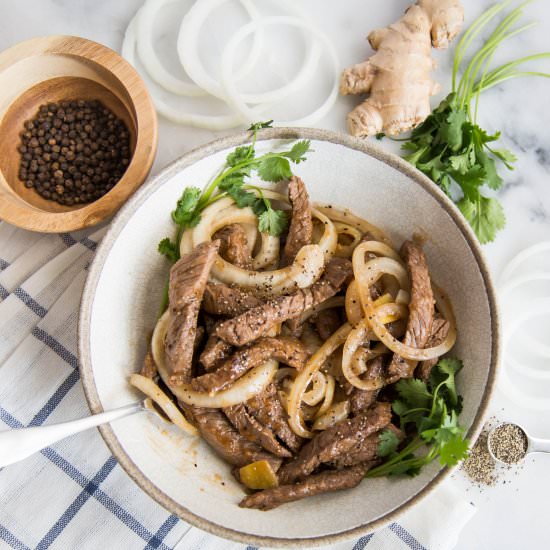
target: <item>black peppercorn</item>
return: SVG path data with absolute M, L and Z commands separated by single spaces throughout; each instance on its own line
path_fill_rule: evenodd
M 33 188 L 44 198 L 70 206 L 96 200 L 105 194 L 120 180 L 131 160 L 129 132 L 125 124 L 98 100 L 87 101 L 74 99 L 40 106 L 34 119 L 24 122 L 21 134 L 21 142 L 18 148 L 20 154 L 19 177 L 27 188 Z

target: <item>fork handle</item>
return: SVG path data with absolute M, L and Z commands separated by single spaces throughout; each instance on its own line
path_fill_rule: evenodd
M 81 419 L 50 425 L 6 430 L 0 432 L 0 468 L 22 460 L 48 446 L 69 436 L 86 430 L 130 415 L 143 410 L 140 402 L 134 403 L 109 411 L 89 416 Z

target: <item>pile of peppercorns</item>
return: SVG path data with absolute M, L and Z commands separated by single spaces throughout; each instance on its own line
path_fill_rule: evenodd
M 131 156 L 129 131 L 124 122 L 98 100 L 72 100 L 42 105 L 33 119 L 25 122 L 18 150 L 21 156 L 19 176 L 27 188 L 33 188 L 44 198 L 69 206 L 91 202 L 103 196 L 119 181 L 129 164 Z

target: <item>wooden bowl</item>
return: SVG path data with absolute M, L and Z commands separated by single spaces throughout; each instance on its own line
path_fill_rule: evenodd
M 52 36 L 32 39 L 18 44 L 0 53 L 0 188 L 0 219 L 26 229 L 44 232 L 64 232 L 95 225 L 113 215 L 127 199 L 147 178 L 155 156 L 158 138 L 156 113 L 145 84 L 131 65 L 111 49 L 89 40 L 71 36 Z M 26 188 L 18 176 L 20 155 L 17 149 L 24 122 L 34 117 L 42 104 L 70 99 L 99 100 L 124 122 L 129 130 L 132 159 L 122 178 L 107 194 L 93 202 L 84 205 L 66 206 L 43 198 L 33 189 Z

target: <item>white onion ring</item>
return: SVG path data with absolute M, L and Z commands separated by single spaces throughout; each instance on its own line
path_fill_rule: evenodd
M 528 364 L 517 361 L 507 350 L 510 342 L 517 331 L 523 323 L 537 317 L 544 316 L 550 316 L 550 298 L 544 298 L 537 301 L 531 309 L 514 318 L 512 322 L 507 326 L 505 326 L 504 335 L 503 357 L 507 363 L 516 368 L 521 373 L 537 379 L 550 379 L 550 370 L 545 371 L 532 367 Z M 544 348 L 538 350 L 543 357 L 547 357 L 546 353 L 548 350 L 543 344 Z
M 158 11 L 168 4 L 178 0 L 147 0 L 140 10 L 140 14 L 137 21 L 137 46 L 138 54 L 143 65 L 153 80 L 166 90 L 177 95 L 190 96 L 204 96 L 207 91 L 193 82 L 187 82 L 177 78 L 164 68 L 155 52 L 152 38 L 154 21 Z M 252 46 L 242 67 L 237 73 L 236 78 L 240 79 L 252 69 L 257 62 L 261 52 L 265 34 L 262 29 L 254 35 Z M 253 3 L 249 0 L 240 0 L 240 2 L 252 20 L 257 20 L 260 15 Z
M 410 293 L 403 289 L 400 289 L 397 293 L 395 300 L 396 304 L 407 305 L 410 303 Z
M 197 435 L 198 431 L 194 426 L 187 421 L 177 406 L 158 386 L 153 380 L 139 374 L 132 374 L 129 380 L 130 384 L 135 387 L 147 396 L 158 405 L 171 421 L 175 425 L 184 431 L 191 435 Z
M 169 313 L 167 310 L 158 320 L 154 330 L 151 343 L 151 350 L 161 378 L 176 398 L 187 404 L 201 407 L 218 408 L 227 407 L 245 402 L 266 388 L 273 378 L 278 368 L 278 363 L 273 360 L 268 360 L 263 364 L 251 370 L 237 380 L 228 388 L 211 395 L 207 393 L 195 391 L 189 383 L 176 386 L 169 384 L 169 375 L 165 360 L 165 337 L 168 329 Z
M 507 265 L 502 272 L 499 281 L 500 283 L 505 282 L 520 265 L 524 264 L 526 260 L 533 256 L 542 252 L 546 252 L 550 251 L 550 241 L 542 241 L 542 242 L 532 245 L 516 255 Z
M 348 286 L 345 297 L 345 304 L 346 314 L 348 321 L 352 326 L 356 326 L 363 318 L 363 310 L 358 290 L 357 283 L 354 278 Z
M 362 235 L 361 231 L 357 228 L 349 224 L 340 222 L 333 222 L 336 229 L 337 235 L 346 235 L 352 238 L 352 243 L 345 245 L 338 242 L 337 243 L 335 254 L 337 257 L 350 258 L 354 249 L 359 243 L 361 241 Z
M 228 102 L 228 98 L 223 86 L 209 75 L 200 60 L 198 53 L 198 39 L 200 31 L 209 14 L 221 4 L 228 0 L 197 0 L 184 17 L 181 23 L 177 41 L 177 49 L 179 58 L 182 65 L 194 82 L 213 96 Z M 308 80 L 312 77 L 320 55 L 320 48 L 316 43 L 308 44 L 305 59 L 299 71 L 291 81 L 276 89 L 261 93 L 244 93 L 239 95 L 245 103 L 266 104 L 282 100 L 303 87 Z M 279 0 L 278 4 L 283 4 L 288 11 L 297 13 L 292 4 L 288 2 Z M 252 21 L 260 20 L 253 17 Z
M 317 40 L 321 42 L 332 61 L 334 73 L 334 80 L 331 90 L 323 104 L 312 112 L 302 118 L 293 120 L 279 122 L 283 126 L 306 126 L 314 124 L 325 116 L 333 106 L 338 96 L 340 64 L 334 47 L 326 35 L 317 29 L 306 20 L 294 17 L 284 16 L 270 16 L 257 21 L 253 21 L 243 26 L 235 33 L 227 44 L 223 52 L 221 61 L 222 73 L 222 85 L 224 93 L 224 100 L 249 122 L 257 121 L 260 114 L 257 109 L 248 107 L 245 96 L 238 92 L 233 74 L 234 66 L 234 58 L 237 45 L 250 34 L 257 31 L 260 26 L 284 25 L 297 27 L 308 31 L 315 36 Z M 218 0 L 204 0 L 208 1 L 220 1 Z
M 384 387 L 385 381 L 383 377 L 363 380 L 354 371 L 352 367 L 352 360 L 359 347 L 368 342 L 369 324 L 365 318 L 351 331 L 347 337 L 343 347 L 342 362 L 342 372 L 347 381 L 352 385 L 360 389 L 372 391 Z
M 323 415 L 316 417 L 312 427 L 313 431 L 321 431 L 329 428 L 348 417 L 351 409 L 350 402 L 346 400 L 332 405 Z
M 441 356 L 452 348 L 456 340 L 456 324 L 452 310 L 441 291 L 436 292 L 436 300 L 439 310 L 450 324 L 450 328 L 447 336 L 442 344 L 429 348 L 419 349 L 404 344 L 392 336 L 379 319 L 370 295 L 370 286 L 382 275 L 382 271 L 375 269 L 368 269 L 369 266 L 380 265 L 382 261 L 387 260 L 385 266 L 392 266 L 390 258 L 376 258 L 365 263 L 365 250 L 362 243 L 355 250 L 352 259 L 354 275 L 358 283 L 359 293 L 364 311 L 371 327 L 380 340 L 392 351 L 405 359 L 418 361 L 425 360 Z M 394 265 L 399 265 L 396 261 Z
M 271 294 L 284 294 L 299 288 L 305 288 L 311 285 L 321 276 L 324 266 L 324 256 L 320 245 L 306 245 L 300 249 L 293 263 L 285 268 L 269 271 L 252 271 L 240 268 L 224 260 L 221 256 L 217 256 L 211 272 L 215 278 L 227 284 L 236 284 L 245 288 L 253 288 L 257 290 L 269 290 Z M 224 208 L 226 199 L 222 199 L 213 205 L 218 207 L 214 209 L 208 208 L 203 211 L 202 219 L 193 231 L 193 246 L 211 240 L 211 235 L 221 227 L 230 223 L 248 221 L 256 216 L 250 207 L 240 209 L 234 205 Z
M 304 393 L 303 396 L 302 401 L 308 405 L 313 406 L 318 405 L 324 397 L 326 392 L 327 386 L 327 381 L 324 374 L 320 371 L 316 371 L 312 377 L 312 388 Z
M 158 114 L 175 123 L 216 131 L 234 128 L 243 124 L 244 122 L 241 116 L 235 113 L 224 115 L 205 115 L 185 112 L 168 104 L 158 96 L 152 88 L 148 88 Z M 136 37 L 136 32 L 138 11 L 127 27 L 124 37 L 121 52 L 122 56 L 137 70 L 137 63 L 135 55 Z M 270 105 L 265 105 L 263 108 L 267 109 Z
M 381 229 L 362 218 L 359 217 L 354 214 L 348 209 L 341 210 L 325 203 L 315 202 L 314 205 L 316 209 L 328 216 L 331 220 L 349 224 L 357 228 L 365 234 L 369 233 L 375 239 L 391 246 L 391 242 L 390 240 Z
M 305 426 L 301 408 L 302 398 L 315 372 L 317 372 L 327 359 L 337 348 L 343 344 L 352 328 L 350 324 L 345 322 L 334 334 L 329 337 L 317 352 L 310 357 L 304 368 L 297 376 L 292 386 L 288 401 L 288 405 L 289 423 L 294 432 L 302 437 L 309 438 L 313 437 L 313 433 Z
M 327 381 L 327 387 L 325 391 L 325 395 L 323 403 L 316 413 L 316 417 L 322 416 L 326 411 L 328 411 L 333 402 L 336 384 L 335 379 L 332 375 L 328 374 L 324 374 Z

